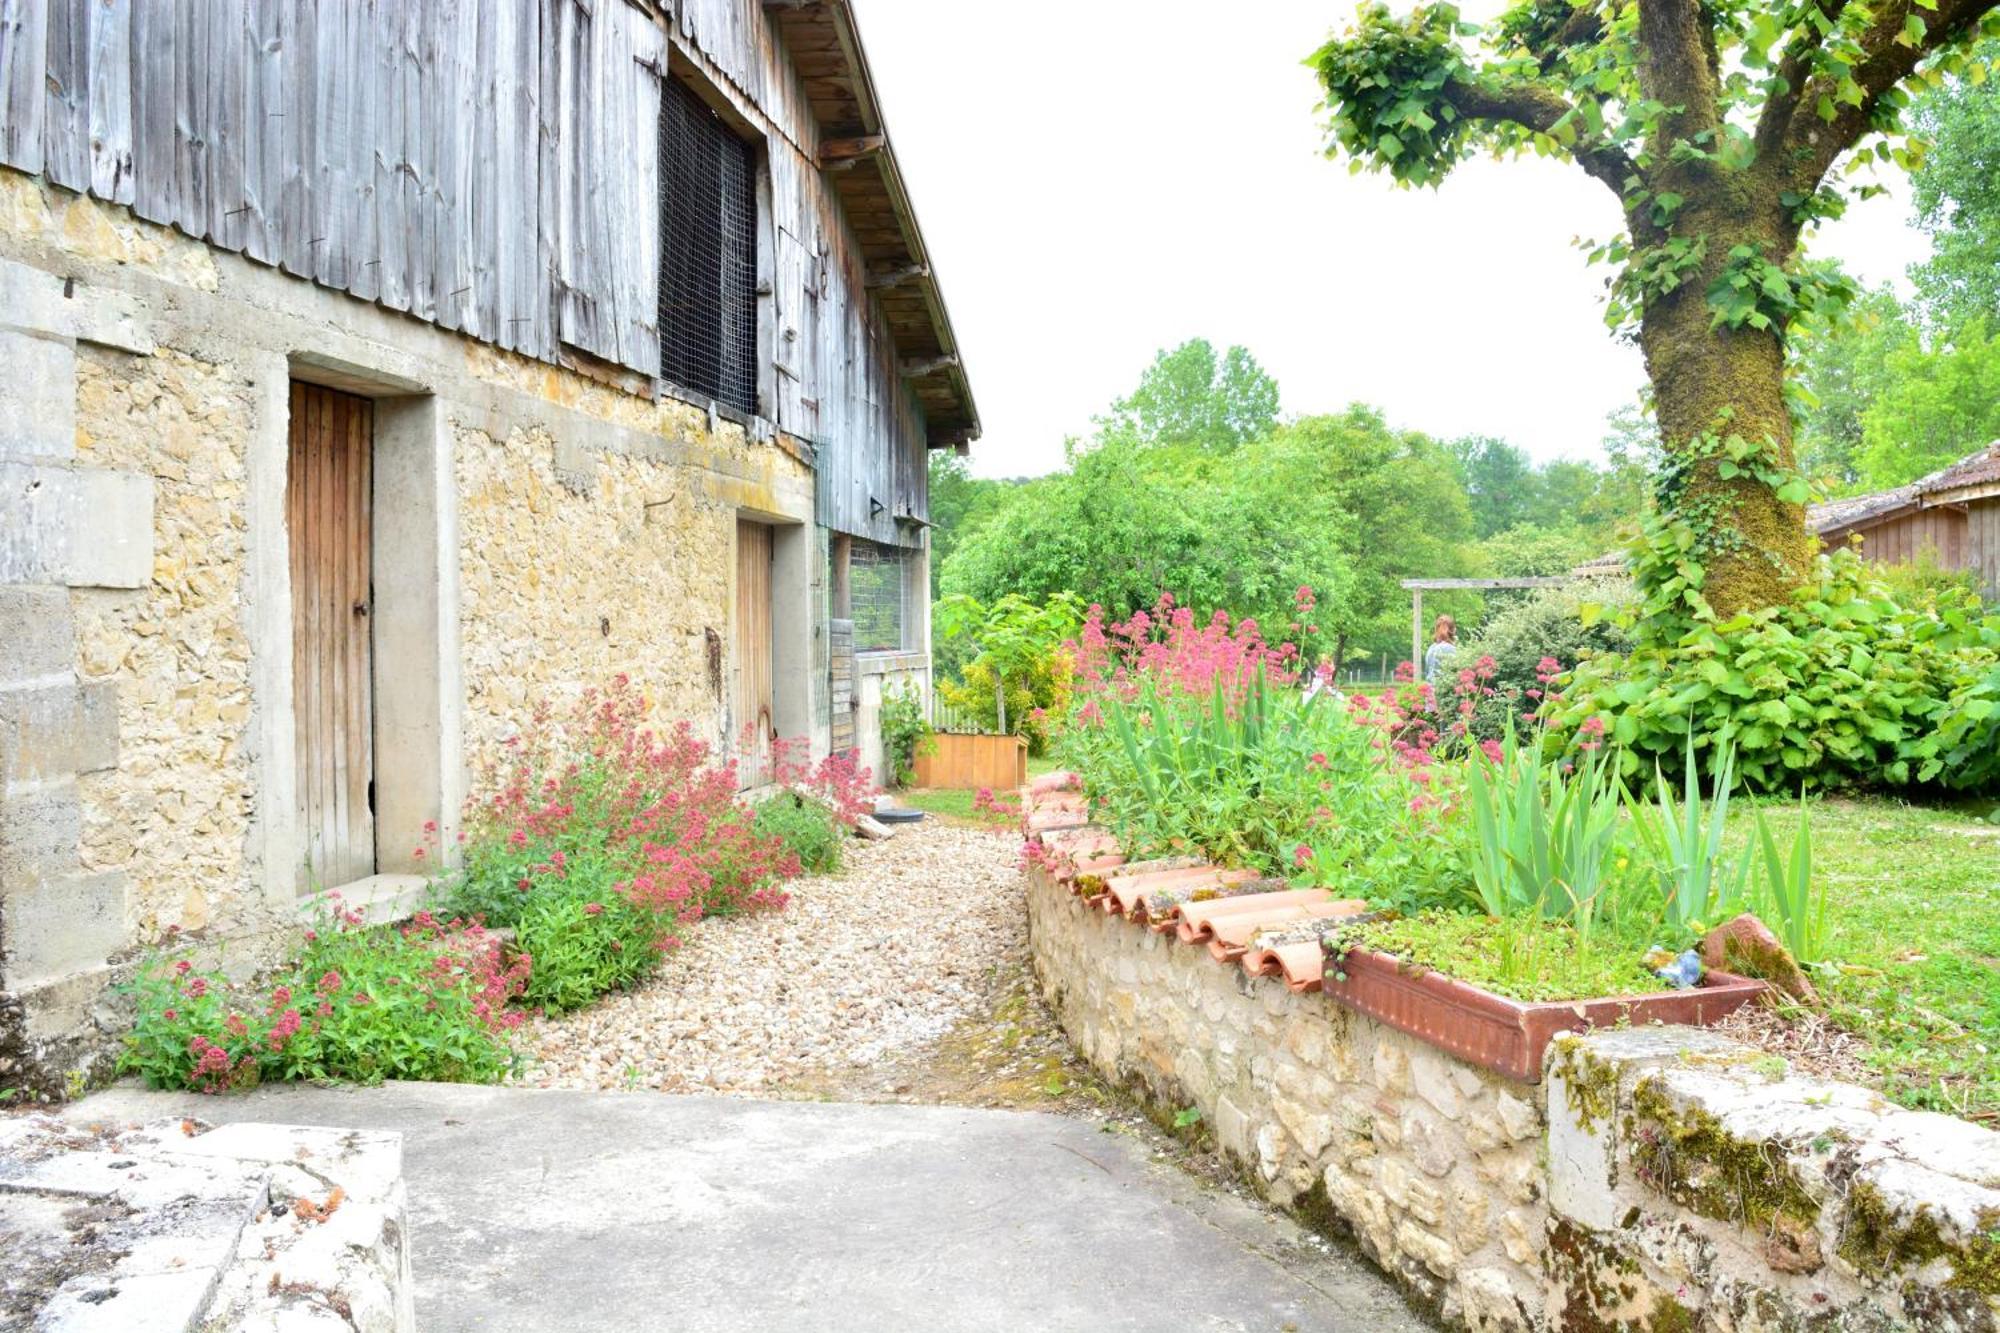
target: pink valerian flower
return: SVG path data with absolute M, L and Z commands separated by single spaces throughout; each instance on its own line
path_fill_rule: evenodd
M 280 1050 L 290 1038 L 300 1030 L 302 1023 L 301 1015 L 296 1008 L 287 1008 L 276 1018 L 266 1037 L 267 1046 L 273 1051 Z
M 188 981 L 183 988 L 184 993 L 188 998 L 199 999 L 206 995 L 209 990 L 209 984 L 206 979 L 196 975 Z
M 172 969 L 179 975 L 184 976 L 191 971 L 192 965 L 188 960 L 183 959 L 175 962 Z
M 1301 843 L 1294 848 L 1292 856 L 1294 866 L 1300 868 L 1307 866 L 1313 859 L 1313 851 L 1308 845 Z
M 584 905 L 583 910 L 586 915 L 594 917 L 600 915 L 604 909 L 603 904 L 596 902 L 589 902 Z

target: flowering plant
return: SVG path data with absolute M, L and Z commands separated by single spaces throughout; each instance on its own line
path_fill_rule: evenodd
M 189 958 L 160 958 L 142 970 L 131 986 L 137 1014 L 119 1065 L 156 1087 L 218 1092 L 268 1081 L 335 1078 L 370 1084 L 386 1078 L 495 1082 L 516 1065 L 507 1034 L 522 1018 L 507 1006 L 525 987 L 531 966 L 524 956 L 509 957 L 483 927 L 460 920 L 442 921 L 425 911 L 404 927 L 368 927 L 360 913 L 340 906 L 336 898 L 331 916 L 305 933 L 299 954 L 260 985 L 233 982 L 221 971 L 197 969 Z

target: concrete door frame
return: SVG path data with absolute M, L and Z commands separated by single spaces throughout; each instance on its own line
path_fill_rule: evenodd
M 293 726 L 293 612 L 285 502 L 289 449 L 289 385 L 299 379 L 371 398 L 375 402 L 373 651 L 376 875 L 340 889 L 348 902 L 399 904 L 421 892 L 426 863 L 449 859 L 466 784 L 463 751 L 463 685 L 459 651 L 458 523 L 452 428 L 443 403 L 427 386 L 382 369 L 306 352 L 261 358 L 254 373 L 259 409 L 249 451 L 249 633 L 256 718 L 253 766 L 256 803 L 250 835 L 253 871 L 261 900 L 271 911 L 290 915 L 302 910 L 294 879 L 304 843 L 296 819 L 296 743 Z

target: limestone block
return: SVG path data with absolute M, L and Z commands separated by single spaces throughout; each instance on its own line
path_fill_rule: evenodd
M 1259 1126 L 1255 1135 L 1259 1169 L 1266 1180 L 1275 1179 L 1282 1167 L 1286 1146 L 1283 1130 L 1277 1124 L 1267 1122 Z
M 1453 1077 L 1455 1061 L 1449 1061 L 1441 1053 L 1429 1048 L 1420 1048 L 1409 1057 L 1408 1064 L 1411 1081 L 1417 1095 L 1448 1120 L 1456 1120 L 1464 1111 L 1464 1097 Z
M 1543 1220 L 1537 1211 L 1523 1208 L 1512 1208 L 1503 1213 L 1500 1218 L 1499 1231 L 1502 1247 L 1510 1260 L 1532 1271 L 1540 1268 L 1544 1233 Z
M 1330 1114 L 1310 1109 L 1284 1097 L 1278 1097 L 1273 1100 L 1274 1112 L 1307 1159 L 1316 1161 L 1334 1135 L 1334 1120 Z
M 1449 1192 L 1451 1207 L 1451 1230 L 1453 1238 L 1462 1252 L 1470 1254 L 1485 1246 L 1491 1236 L 1492 1201 L 1489 1192 L 1464 1173 L 1452 1182 Z
M 154 479 L 142 474 L 0 462 L 0 583 L 60 583 L 75 587 L 143 588 L 153 576 Z
M 1393 1225 L 1384 1197 L 1363 1172 L 1352 1172 L 1336 1166 L 1329 1166 L 1322 1177 L 1329 1201 L 1354 1228 L 1364 1244 L 1380 1255 L 1388 1255 L 1393 1244 Z
M 118 732 L 115 686 L 108 681 L 80 687 L 70 683 L 0 691 L 0 770 L 10 782 L 41 782 L 116 767 L 118 751 Z
M 1456 1273 L 1452 1297 L 1446 1305 L 1447 1318 L 1454 1316 L 1472 1333 L 1521 1333 L 1536 1326 L 1537 1321 L 1528 1314 L 1534 1294 L 1519 1291 L 1505 1270 L 1490 1267 L 1463 1268 Z
M 1459 1146 L 1452 1131 L 1426 1110 L 1412 1105 L 1403 1115 L 1401 1128 L 1405 1150 L 1422 1171 L 1436 1178 L 1448 1175 L 1459 1160 Z
M 1228 1096 L 1217 1098 L 1214 1127 L 1219 1144 L 1240 1161 L 1248 1163 L 1252 1156 L 1250 1124 L 1246 1116 Z
M 81 809 L 74 783 L 51 782 L 0 791 L 0 888 L 10 889 L 71 873 L 78 865 L 78 846 L 82 825 Z
M 1396 1227 L 1395 1238 L 1396 1246 L 1403 1253 L 1418 1260 L 1442 1279 L 1451 1277 L 1456 1267 L 1457 1254 L 1450 1242 L 1417 1226 L 1409 1220 L 1405 1220 Z
M 1410 1060 L 1406 1048 L 1397 1041 L 1384 1035 L 1377 1037 L 1373 1053 L 1372 1072 L 1375 1085 L 1387 1094 L 1407 1093 L 1411 1086 Z
M 148 328 L 148 308 L 142 300 L 128 293 L 94 286 L 13 261 L 0 260 L 0 324 L 13 328 L 95 343 L 146 356 L 156 350 Z
M 1193 1047 L 1183 1047 L 1174 1059 L 1173 1072 L 1190 1099 L 1198 1102 L 1206 1099 L 1210 1095 L 1211 1085 L 1208 1067 L 1201 1053 Z
M 126 876 L 116 871 L 62 877 L 7 887 L 5 900 L 7 976 L 9 985 L 58 976 L 103 964 L 125 941 Z
M 76 367 L 73 347 L 65 341 L 0 328 L 0 364 L 8 368 L 0 380 L 0 456 L 66 461 L 75 454 L 76 424 Z
M 1615 1070 L 1585 1057 L 1576 1060 L 1552 1062 L 1548 1070 L 1548 1117 L 1549 1201 L 1553 1211 L 1594 1231 L 1609 1231 L 1616 1225 L 1621 1207 L 1615 1195 L 1617 1181 L 1616 1102 L 1617 1076 Z
M 0 587 L 0 684 L 26 681 L 71 672 L 76 661 L 76 646 L 68 592 L 58 587 Z
M 1537 1133 L 1540 1128 L 1540 1118 L 1533 1104 L 1506 1091 L 1501 1091 L 1496 1098 L 1495 1112 L 1499 1122 L 1511 1140 L 1521 1140 Z

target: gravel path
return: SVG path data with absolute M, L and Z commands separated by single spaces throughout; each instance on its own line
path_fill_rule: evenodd
M 535 1061 L 519 1081 L 541 1087 L 898 1097 L 955 1026 L 991 1013 L 1020 992 L 1025 963 L 1025 909 L 1015 834 L 927 821 L 883 842 L 849 841 L 840 873 L 795 881 L 783 912 L 699 923 L 647 984 L 562 1018 L 529 1020 L 522 1045 Z

